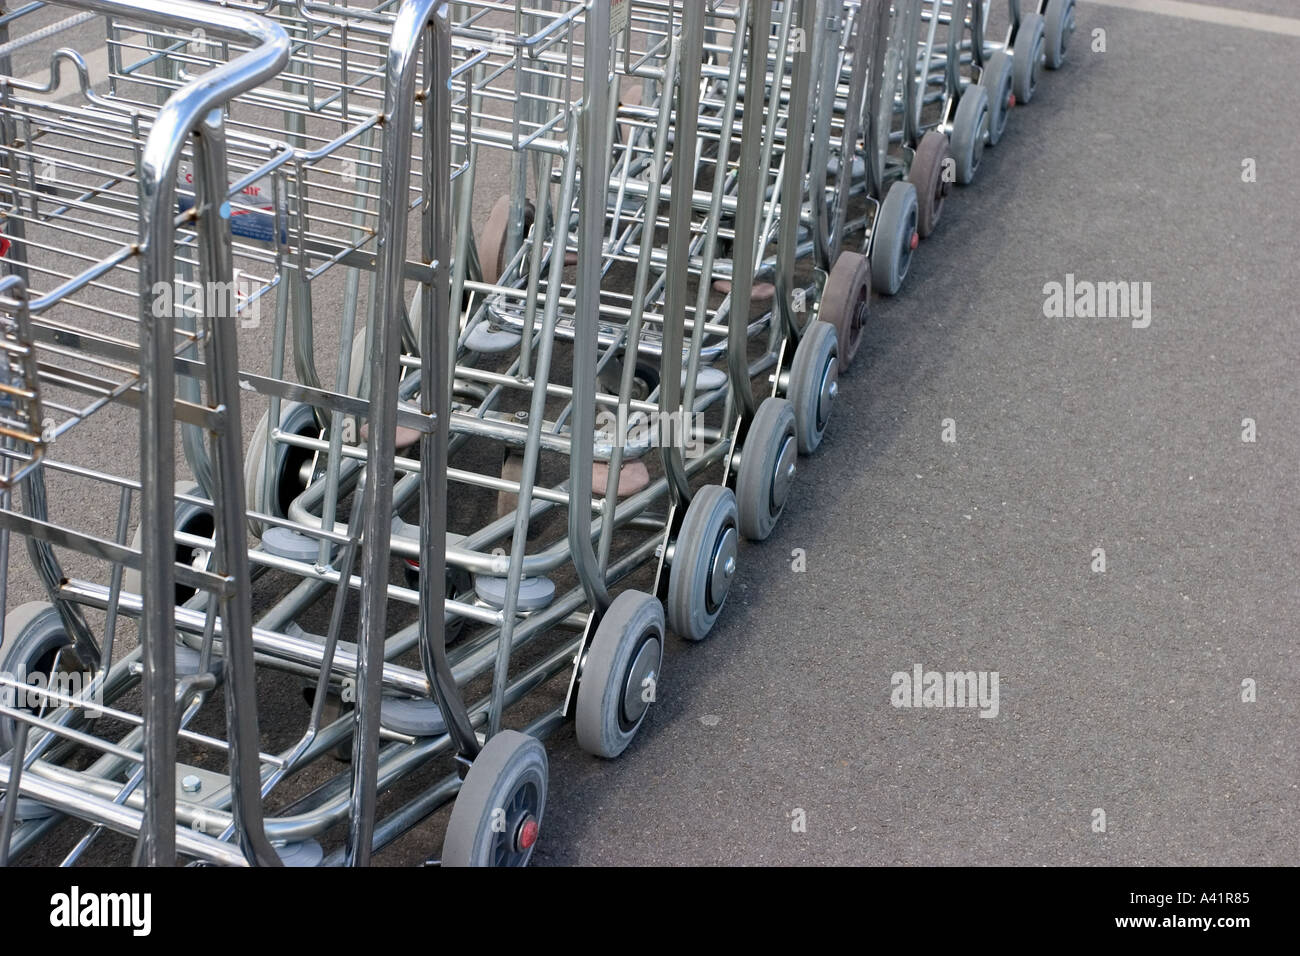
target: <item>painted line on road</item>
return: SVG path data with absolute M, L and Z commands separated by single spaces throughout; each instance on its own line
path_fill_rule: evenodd
M 1156 14 L 1279 35 L 1300 37 L 1300 19 L 1251 12 L 1177 0 L 1084 0 L 1091 3 L 1133 11 Z

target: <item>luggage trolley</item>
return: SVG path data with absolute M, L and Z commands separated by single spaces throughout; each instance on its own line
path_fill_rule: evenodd
M 8 607 L 9 567 L 4 567 L 5 616 L 0 655 L 3 814 L 0 818 L 0 857 L 7 862 L 66 816 L 91 824 L 68 857 L 73 861 L 106 830 L 134 838 L 138 863 L 170 864 L 176 856 L 233 864 L 280 862 L 263 829 L 257 716 L 244 534 L 234 310 L 211 309 L 195 332 L 175 327 L 170 307 L 176 261 L 185 261 L 210 289 L 232 287 L 228 218 L 239 197 L 227 195 L 228 153 L 234 154 L 221 111 L 231 98 L 273 77 L 288 59 L 288 37 L 260 16 L 181 0 L 162 11 L 144 0 L 79 0 L 73 7 L 149 29 L 157 25 L 208 30 L 244 49 L 147 111 L 93 94 L 84 59 L 65 49 L 52 59 L 50 83 L 43 86 L 9 76 L 7 50 L 0 61 L 0 143 L 6 175 L 0 189 L 6 242 L 2 301 L 5 355 L 3 478 L 0 482 L 0 552 L 7 556 L 10 534 L 21 535 L 49 601 Z M 175 562 L 172 526 L 174 428 L 178 421 L 197 425 L 208 435 L 214 501 L 187 498 L 209 514 L 204 562 Z M 190 802 L 177 789 L 177 741 L 222 765 L 227 826 L 218 836 L 190 828 Z M 85 437 L 122 416 L 123 407 L 137 409 L 139 471 L 77 461 Z M 194 660 L 177 659 L 172 593 L 180 587 L 209 595 L 208 610 L 194 616 L 205 650 Z M 190 729 L 191 719 L 220 683 L 224 689 L 223 737 Z M 103 527 L 92 527 L 69 506 L 96 495 L 116 502 Z M 73 105 L 45 99 L 69 64 L 81 80 L 81 99 Z M 176 175 L 185 156 L 192 163 L 195 203 L 178 217 Z M 200 380 L 202 402 L 178 399 L 177 374 Z M 141 514 L 141 548 L 123 544 L 133 505 Z M 139 618 L 139 644 L 124 650 L 122 619 Z M 128 568 L 143 582 L 137 594 L 122 588 Z M 108 586 L 74 575 L 106 569 Z M 224 649 L 219 668 L 210 650 L 218 632 Z M 24 684 L 35 673 L 43 676 L 37 688 Z
M 893 295 L 900 291 L 920 238 L 930 235 L 937 222 L 951 183 L 943 174 L 948 160 L 946 137 L 941 134 L 922 139 L 905 121 L 913 96 L 910 52 L 916 46 L 916 9 L 909 0 L 864 0 L 860 7 L 844 6 L 846 20 L 841 32 L 846 39 L 839 73 L 829 70 L 823 85 L 835 99 L 835 112 L 844 111 L 844 130 L 851 133 L 852 150 L 845 150 L 841 136 L 840 154 L 826 164 L 815 159 L 811 169 L 813 195 L 829 194 L 826 204 L 814 208 L 814 218 L 823 218 L 818 231 L 826 234 L 834 216 L 828 211 L 852 196 L 862 195 L 870 211 L 866 219 L 846 221 L 840 233 L 865 232 L 860 252 L 845 250 L 830 264 L 819 307 L 820 318 L 836 325 L 850 344 L 845 354 L 851 359 L 869 311 L 870 293 Z M 836 186 L 827 185 L 826 168 L 834 171 Z M 825 149 L 814 136 L 815 157 L 822 155 Z M 851 169 L 851 179 L 843 182 L 841 169 Z

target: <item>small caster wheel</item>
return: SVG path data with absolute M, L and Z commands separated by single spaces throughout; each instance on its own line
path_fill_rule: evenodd
M 820 319 L 831 324 L 836 330 L 840 369 L 846 370 L 853 360 L 861 342 L 862 333 L 869 318 L 871 279 L 871 268 L 867 257 L 846 250 L 837 258 L 823 291 L 818 313 Z
M 812 454 L 821 443 L 838 390 L 838 345 L 833 327 L 822 321 L 815 321 L 809 326 L 797 348 L 789 375 L 787 394 L 794 408 L 799 452 L 805 455 Z
M 774 528 L 784 509 L 795 475 L 798 450 L 794 409 L 788 400 L 770 397 L 761 402 L 747 433 L 737 476 L 736 493 L 740 530 L 746 539 L 754 541 L 766 540 Z
M 941 218 L 944 203 L 952 188 L 952 176 L 945 176 L 945 167 L 949 159 L 948 138 L 943 133 L 933 130 L 924 135 L 916 150 L 908 178 L 917 190 L 917 231 L 922 240 L 932 235 Z
M 447 599 L 454 599 L 459 595 L 472 591 L 473 587 L 473 580 L 470 573 L 461 568 L 448 565 L 445 574 Z M 403 559 L 402 566 L 404 583 L 412 590 L 420 591 L 420 566 L 418 562 L 410 559 Z M 445 624 L 444 640 L 449 645 L 459 639 L 463 634 L 465 618 L 457 617 Z
M 524 458 L 523 452 L 515 449 L 509 449 L 504 454 L 500 475 L 502 479 L 521 484 L 523 478 Z M 503 490 L 498 492 L 497 513 L 499 518 L 511 514 L 517 510 L 518 504 L 518 493 Z
M 341 695 L 335 690 L 327 688 L 325 699 L 322 705 L 320 726 L 325 728 L 353 710 L 352 704 L 343 702 Z M 336 760 L 343 763 L 351 762 L 353 737 L 349 734 L 330 749 L 330 754 Z M 316 686 L 305 686 L 303 690 L 303 699 L 309 708 L 314 707 L 315 695 L 321 691 Z
M 174 527 L 176 531 L 197 537 L 212 539 L 215 527 L 213 514 L 200 506 L 183 500 L 177 500 L 174 510 Z M 210 557 L 209 552 L 177 543 L 175 547 L 175 561 L 179 564 L 200 567 L 205 570 Z M 123 576 L 123 589 L 137 594 L 141 593 L 141 572 L 135 569 L 127 568 Z M 175 586 L 175 606 L 182 606 L 196 594 L 196 589 L 185 586 L 177 582 Z M 204 497 L 195 482 L 189 482 L 176 485 L 176 494 Z M 142 542 L 142 527 L 137 527 L 131 543 L 132 550 L 140 551 Z
M 265 486 L 267 462 L 266 445 L 270 412 L 262 416 L 250 442 L 244 470 L 248 509 L 277 517 L 287 517 L 290 505 L 305 489 L 313 476 L 311 471 L 315 457 L 312 450 L 273 441 L 271 449 L 271 491 L 268 499 Z M 280 431 L 286 434 L 320 439 L 322 433 L 312 407 L 303 403 L 281 402 Z M 261 521 L 249 520 L 249 526 L 254 536 L 261 537 L 263 527 Z
M 507 263 L 506 254 L 509 231 L 511 197 L 504 194 L 497 199 L 484 226 L 478 246 L 479 256 L 484 282 L 488 284 L 496 284 L 504 273 Z M 531 201 L 526 201 L 522 236 L 527 236 L 535 221 L 535 207 Z
M 537 739 L 513 730 L 502 730 L 487 743 L 469 769 L 454 803 L 443 844 L 442 865 L 451 867 L 526 866 L 535 847 L 545 807 L 548 775 L 548 763 L 544 747 Z
M 1029 105 L 1037 89 L 1041 66 L 1044 60 L 1046 44 L 1044 17 L 1037 13 L 1030 13 L 1023 17 L 1015 37 L 1013 58 L 1014 94 L 1019 105 Z
M 1011 109 L 1014 104 L 1014 71 L 1012 57 L 1004 50 L 998 50 L 985 66 L 982 72 L 980 83 L 988 92 L 990 107 L 990 115 L 988 133 L 988 146 L 996 146 L 1003 137 Z
M 660 380 L 659 369 L 649 362 L 637 361 L 635 368 L 630 399 L 637 401 L 646 401 L 658 387 Z M 604 394 L 615 396 L 620 394 L 623 366 L 619 363 L 611 362 L 598 381 Z
M 963 93 L 953 124 L 950 147 L 956 166 L 955 171 L 956 181 L 962 185 L 969 185 L 974 179 L 982 160 L 989 129 L 990 115 L 989 90 L 977 85 L 968 85 Z
M 918 243 L 918 195 L 916 187 L 912 183 L 900 181 L 891 186 L 872 226 L 871 264 L 873 287 L 878 293 L 891 296 L 898 293 L 907 274 L 913 251 Z
M 366 376 L 368 369 L 369 352 L 366 346 L 366 333 L 364 329 L 355 335 L 349 364 L 348 395 L 369 400 L 369 386 Z M 344 420 L 344 442 L 353 445 L 365 445 L 368 435 L 368 424 L 359 424 L 354 417 L 349 417 Z M 404 426 L 397 426 L 395 430 L 395 448 L 398 454 L 404 454 L 420 440 L 420 434 L 417 430 Z
M 1068 46 L 1075 27 L 1075 0 L 1049 0 L 1045 15 L 1045 43 L 1046 65 L 1049 70 L 1061 69 L 1066 59 Z
M 7 614 L 4 621 L 4 641 L 0 653 L 0 671 L 22 684 L 30 684 L 29 677 L 42 675 L 41 687 L 48 687 L 55 674 L 84 671 L 58 612 L 49 602 L 32 602 L 19 606 Z M 7 687 L 0 690 L 0 701 L 15 710 L 25 710 L 35 713 L 58 705 L 43 700 L 34 692 L 21 699 L 16 698 L 17 688 Z M 8 752 L 14 747 L 18 722 L 12 718 L 0 715 L 0 753 Z
M 601 619 L 583 665 L 575 709 L 575 728 L 578 744 L 586 752 L 604 758 L 618 757 L 634 738 L 655 698 L 662 662 L 665 625 L 665 616 L 660 602 L 652 596 L 638 591 L 624 591 L 614 601 Z
M 670 629 L 688 641 L 702 641 L 711 630 L 724 604 L 735 574 L 739 543 L 737 504 L 732 490 L 716 485 L 709 485 L 700 489 L 689 505 L 676 541 L 674 555 L 670 569 L 667 613 Z

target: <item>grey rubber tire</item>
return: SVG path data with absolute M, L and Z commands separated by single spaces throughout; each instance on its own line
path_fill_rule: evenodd
M 23 604 L 7 614 L 4 621 L 4 642 L 0 652 L 0 672 L 24 683 L 29 675 L 39 673 L 49 677 L 50 666 L 61 649 L 71 647 L 71 640 L 56 609 L 48 602 L 39 601 Z M 8 752 L 14 745 L 17 722 L 11 718 L 0 716 L 0 753 Z M 5 688 L 0 697 L 7 706 L 14 702 L 12 688 Z
M 723 608 L 734 574 L 739 535 L 736 498 L 730 489 L 715 485 L 702 487 L 690 502 L 676 541 L 673 561 L 670 567 L 667 607 L 668 624 L 673 632 L 688 641 L 699 641 L 707 637 Z M 731 572 L 725 571 L 728 559 L 731 563 Z
M 347 394 L 356 397 L 368 398 L 368 394 L 363 394 L 363 382 L 368 362 L 368 354 L 366 346 L 367 331 L 363 329 L 354 335 L 350 356 Z M 352 436 L 354 443 L 360 444 L 359 431 Z
M 666 627 L 663 607 L 654 596 L 637 591 L 623 591 L 612 603 L 602 618 L 586 655 L 575 707 L 575 731 L 578 744 L 585 752 L 608 759 L 620 756 L 640 729 L 658 686 Z M 653 667 L 647 674 L 653 678 L 651 700 L 645 700 L 643 685 L 646 679 L 631 672 L 639 660 L 638 672 Z M 646 705 L 629 714 L 626 700 L 630 692 Z
M 1018 105 L 1029 105 L 1037 89 L 1041 65 L 1044 59 L 1046 43 L 1044 18 L 1038 13 L 1030 13 L 1023 17 L 1015 39 L 1013 63 L 1013 88 Z
M 1075 0 L 1049 0 L 1045 15 L 1045 64 L 1050 71 L 1060 69 L 1065 63 L 1069 44 L 1075 25 Z
M 198 536 L 211 537 L 214 532 L 214 521 L 211 512 L 187 502 L 179 501 L 175 504 L 174 529 Z M 141 593 L 141 575 L 138 570 L 127 568 L 123 575 L 123 589 L 137 594 Z M 198 486 L 194 481 L 176 485 L 176 493 L 203 497 Z M 176 584 L 176 605 L 181 606 L 194 595 L 195 590 Z M 138 526 L 132 538 L 131 546 L 133 550 L 140 551 L 142 541 L 142 528 Z M 183 547 L 178 544 L 176 548 L 178 562 L 188 563 Z
M 919 209 L 917 189 L 911 182 L 898 181 L 891 186 L 872 226 L 873 238 L 871 256 L 873 288 L 882 295 L 895 295 L 900 291 L 910 266 L 913 250 L 918 239 Z
M 269 410 L 260 420 L 249 443 L 244 469 L 245 485 L 248 509 L 280 517 L 286 517 L 288 506 L 296 495 L 296 478 L 290 479 L 312 454 L 308 450 L 276 442 L 271 449 L 275 471 L 273 499 L 269 502 L 264 501 L 263 479 L 266 465 L 266 441 L 269 419 Z M 280 430 L 295 435 L 318 437 L 320 432 L 312 407 L 301 403 L 281 402 Z M 263 530 L 261 522 L 249 520 L 250 531 L 259 538 Z
M 951 152 L 956 165 L 955 172 L 957 183 L 968 186 L 974 179 L 982 160 L 991 117 L 988 92 L 983 86 L 969 85 L 964 91 L 954 120 L 950 143 Z
M 861 343 L 862 334 L 869 318 L 871 283 L 871 269 L 868 257 L 846 250 L 840 254 L 831 271 L 823 291 L 818 311 L 818 318 L 831 324 L 836 329 L 840 368 L 844 370 L 849 367 Z
M 810 455 L 819 447 L 829 420 L 838 386 L 838 346 L 833 326 L 817 320 L 806 331 L 796 351 L 790 372 L 787 395 L 793 406 L 800 454 Z
M 998 50 L 988 62 L 981 75 L 981 84 L 988 92 L 990 103 L 990 113 L 987 142 L 989 146 L 996 146 L 1004 135 L 1012 105 L 1014 90 L 1013 59 L 1006 50 Z
M 521 851 L 514 844 L 519 820 L 515 818 L 524 803 L 539 827 L 543 819 L 548 775 L 548 762 L 544 747 L 537 739 L 513 730 L 503 730 L 491 738 L 470 767 L 454 803 L 443 844 L 442 865 L 452 867 L 479 866 L 525 866 L 532 854 L 535 843 Z M 504 830 L 493 828 L 498 820 L 506 825 Z
M 740 530 L 744 537 L 753 541 L 765 541 L 775 527 L 784 509 L 792 482 L 798 450 L 794 409 L 788 400 L 770 396 L 760 404 L 746 436 L 736 483 L 736 495 Z

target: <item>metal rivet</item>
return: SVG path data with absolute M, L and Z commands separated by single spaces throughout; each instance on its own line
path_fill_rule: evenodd
M 202 782 L 199 776 L 190 774 L 183 777 L 181 785 L 183 791 L 187 793 L 196 793 L 201 790 Z

